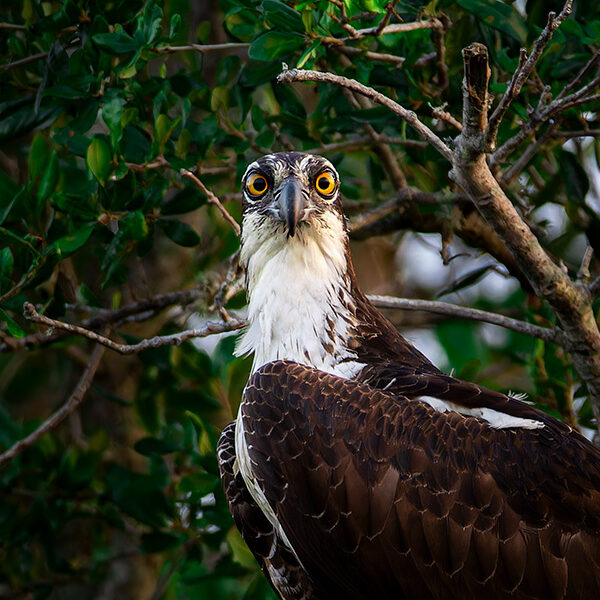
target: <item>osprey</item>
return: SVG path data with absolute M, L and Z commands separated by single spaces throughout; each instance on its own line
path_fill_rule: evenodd
M 239 354 L 254 352 L 254 361 L 236 421 L 224 429 L 217 448 L 223 486 L 237 526 L 278 596 L 285 600 L 314 599 L 571 599 L 600 598 L 600 450 L 565 424 L 516 399 L 442 373 L 396 331 L 392 324 L 372 306 L 358 287 L 352 265 L 336 170 L 325 158 L 298 153 L 267 154 L 249 166 L 243 178 L 243 214 L 241 260 L 246 270 L 249 324 L 238 345 Z

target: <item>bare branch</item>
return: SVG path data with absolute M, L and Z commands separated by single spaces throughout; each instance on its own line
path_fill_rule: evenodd
M 462 124 L 452 115 L 441 107 L 433 109 L 432 113 L 433 117 L 446 122 L 455 127 L 458 131 L 462 131 Z
M 152 49 L 153 52 L 158 53 L 172 53 L 189 51 L 193 51 L 203 53 L 219 51 L 226 51 L 242 49 L 247 49 L 251 45 L 248 43 L 225 43 L 223 44 L 192 44 L 181 46 L 169 46 L 171 45 L 162 46 Z
M 115 310 L 99 309 L 94 316 L 82 322 L 81 326 L 86 329 L 98 329 L 108 324 L 118 326 L 139 316 L 143 317 L 142 321 L 151 318 L 166 307 L 178 304 L 183 306 L 206 296 L 206 290 L 193 289 L 161 294 L 142 300 L 134 302 Z M 9 338 L 0 344 L 0 353 L 48 345 L 64 337 L 67 333 L 62 330 L 58 330 L 51 333 L 47 332 L 29 335 L 22 338 Z
M 600 59 L 600 48 L 594 54 L 573 80 L 569 83 L 561 90 L 556 99 L 557 100 L 561 99 L 562 97 L 573 89 L 582 81 L 586 74 L 590 71 L 593 66 L 597 64 Z
M 308 70 L 289 69 L 282 72 L 277 79 L 278 83 L 291 83 L 297 81 L 321 82 L 334 84 L 358 93 L 376 102 L 385 106 L 410 125 L 420 135 L 442 154 L 447 160 L 452 161 L 452 152 L 442 140 L 417 118 L 415 113 L 406 109 L 394 101 L 373 89 L 351 79 L 325 72 L 320 72 Z
M 500 183 L 506 187 L 523 171 L 529 162 L 537 153 L 546 141 L 552 136 L 558 125 L 557 123 L 551 123 L 544 133 L 539 138 L 529 145 L 519 158 L 500 178 Z
M 569 350 L 575 367 L 588 389 L 596 418 L 600 428 L 600 335 L 588 292 L 583 285 L 574 285 L 563 269 L 552 261 L 528 226 L 522 219 L 494 177 L 487 163 L 482 140 L 485 135 L 485 119 L 478 114 L 487 103 L 487 90 L 481 86 L 485 78 L 481 75 L 487 68 L 487 48 L 475 43 L 463 52 L 465 67 L 465 80 L 463 88 L 463 98 L 464 106 L 463 131 L 457 139 L 457 150 L 451 176 L 468 194 L 486 220 L 504 241 L 538 296 L 546 300 L 551 307 L 569 341 Z M 554 104 L 562 104 L 571 97 L 566 97 Z M 477 68 L 472 67 L 475 56 Z
M 542 53 L 544 49 L 550 40 L 554 32 L 560 25 L 571 13 L 573 0 L 567 0 L 562 10 L 558 16 L 553 12 L 549 12 L 547 24 L 534 44 L 531 54 L 527 59 L 523 48 L 520 53 L 519 64 L 510 82 L 506 92 L 490 118 L 488 128 L 486 134 L 486 141 L 488 148 L 493 149 L 495 148 L 497 134 L 499 126 L 505 114 L 513 100 L 520 92 L 523 86 L 527 81 Z
M 423 311 L 465 319 L 484 322 L 503 327 L 536 338 L 555 343 L 564 347 L 569 347 L 569 341 L 561 330 L 557 328 L 545 328 L 498 314 L 472 308 L 455 305 L 449 303 L 376 295 L 368 295 L 369 300 L 376 306 L 380 308 L 392 308 L 415 311 Z
M 590 102 L 594 102 L 600 99 L 600 93 L 590 94 L 595 91 L 600 83 L 600 76 L 597 76 L 589 83 L 576 92 L 565 97 L 553 101 L 544 108 L 539 106 L 530 117 L 528 121 L 524 123 L 518 133 L 503 144 L 492 156 L 490 160 L 490 165 L 494 167 L 499 164 L 527 138 L 534 134 L 537 129 L 545 122 L 571 107 Z
M 0 71 L 7 70 L 25 65 L 48 57 L 48 52 L 42 52 L 10 63 L 6 63 L 0 66 Z
M 24 307 L 24 316 L 31 321 L 45 325 L 49 327 L 61 329 L 69 333 L 83 336 L 121 354 L 135 354 L 146 350 L 164 346 L 180 345 L 187 340 L 235 330 L 246 325 L 243 321 L 232 319 L 227 322 L 207 322 L 203 328 L 187 330 L 176 334 L 161 336 L 145 339 L 136 344 L 119 344 L 104 336 L 79 326 L 52 319 L 38 313 L 32 303 L 25 302 Z
M 375 52 L 345 45 L 332 45 L 336 50 L 350 56 L 362 55 L 368 59 L 377 62 L 385 62 L 394 64 L 401 67 L 407 59 L 400 56 L 384 53 Z
M 23 25 L 15 24 L 11 23 L 1 22 L 0 25 L 0 29 L 21 30 L 27 30 L 27 26 Z
M 354 149 L 358 149 L 370 146 L 373 142 L 372 136 L 364 136 L 359 138 L 346 140 L 342 142 L 335 142 L 306 150 L 307 153 L 331 153 L 344 150 L 348 151 Z M 422 150 L 427 147 L 427 143 L 421 141 L 383 135 L 377 133 L 377 141 L 384 144 L 391 145 L 396 145 Z
M 55 428 L 81 404 L 97 370 L 104 352 L 104 348 L 100 345 L 96 345 L 92 353 L 89 363 L 68 399 L 63 406 L 42 423 L 39 427 L 26 437 L 16 443 L 0 455 L 0 468 L 12 460 L 26 449 L 31 446 L 44 435 Z
M 223 205 L 217 196 L 212 192 L 190 171 L 186 169 L 180 169 L 180 174 L 192 180 L 202 191 L 207 196 L 208 202 L 216 206 L 223 216 L 233 229 L 238 237 L 241 235 L 241 230 L 239 225 Z
M 429 19 L 431 20 L 418 21 L 407 23 L 403 23 L 387 25 L 381 29 L 377 26 L 356 31 L 356 35 L 352 39 L 357 40 L 367 36 L 375 36 L 402 33 L 423 29 L 433 29 L 437 26 L 438 20 L 436 19 Z M 347 37 L 344 41 L 348 39 Z
M 560 130 L 553 133 L 553 137 L 560 138 L 568 139 L 582 137 L 600 137 L 600 129 L 589 129 L 591 130 L 569 131 L 564 131 Z

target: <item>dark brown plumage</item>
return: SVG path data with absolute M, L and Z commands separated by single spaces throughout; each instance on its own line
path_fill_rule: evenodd
M 238 420 L 223 431 L 218 450 L 224 488 L 236 523 L 275 590 L 284 600 L 345 598 L 436 599 L 594 599 L 600 597 L 600 450 L 566 425 L 515 398 L 443 374 L 405 340 L 359 291 L 348 254 L 341 285 L 351 333 L 346 337 L 328 336 L 350 353 L 341 360 L 358 364 L 355 374 L 340 378 L 335 362 L 328 373 L 298 361 L 276 360 L 256 369 L 245 390 Z M 325 331 L 333 322 L 329 315 L 323 321 Z M 297 163 L 301 159 L 277 156 Z M 310 232 L 310 217 L 304 230 Z

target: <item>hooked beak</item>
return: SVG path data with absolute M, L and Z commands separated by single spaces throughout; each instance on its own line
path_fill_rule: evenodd
M 288 238 L 294 236 L 299 222 L 302 218 L 306 205 L 306 200 L 302 190 L 303 185 L 298 179 L 291 177 L 282 183 L 278 202 L 279 218 L 288 225 Z

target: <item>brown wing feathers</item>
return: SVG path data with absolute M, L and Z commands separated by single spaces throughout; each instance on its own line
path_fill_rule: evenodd
M 401 589 L 407 598 L 597 598 L 600 582 L 600 451 L 567 427 L 523 404 L 523 413 L 543 420 L 545 427 L 534 430 L 495 430 L 480 420 L 453 413 L 437 413 L 432 407 L 282 360 L 262 367 L 251 379 L 244 397 L 243 418 L 253 471 L 314 584 L 314 597 L 365 598 L 375 594 L 399 599 Z M 447 395 L 452 393 L 452 382 L 445 381 Z

